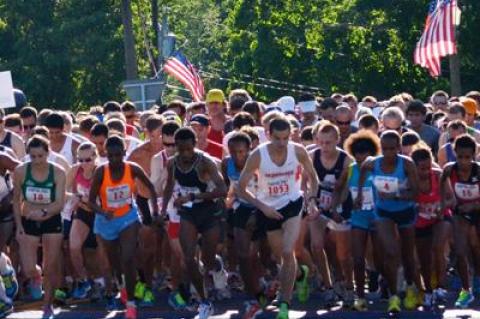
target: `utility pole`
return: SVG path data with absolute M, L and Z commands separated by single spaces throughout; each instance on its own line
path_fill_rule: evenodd
M 158 51 L 159 52 L 157 60 L 158 60 L 158 79 L 166 82 L 166 75 L 163 71 L 163 65 L 165 60 L 169 58 L 174 51 L 175 47 L 176 38 L 174 34 L 170 32 L 169 28 L 168 19 L 168 8 L 163 6 L 162 13 L 162 21 L 161 25 L 158 25 L 158 37 L 157 41 Z M 161 102 L 161 94 L 158 101 Z
M 461 81 L 460 64 L 460 59 L 459 54 L 457 48 L 457 54 L 449 56 L 450 81 L 451 91 L 451 96 L 460 96 L 462 93 Z M 455 39 L 458 44 L 458 35 L 459 37 L 458 26 L 460 25 L 461 15 L 461 10 L 456 6 L 454 17 L 454 27 Z

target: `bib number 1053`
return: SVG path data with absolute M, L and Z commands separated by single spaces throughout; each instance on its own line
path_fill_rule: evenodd
M 270 196 L 274 197 L 283 195 L 288 193 L 289 191 L 289 187 L 288 183 L 284 182 L 284 183 L 277 184 L 268 186 L 268 190 L 269 196 Z

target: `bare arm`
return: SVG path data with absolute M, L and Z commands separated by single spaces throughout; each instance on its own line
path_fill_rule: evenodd
M 333 194 L 331 207 L 335 208 L 336 207 L 340 204 L 342 197 L 341 195 L 343 194 L 346 187 L 347 182 L 350 168 L 350 164 L 349 166 L 344 166 L 344 167 L 340 176 L 335 185 Z
M 440 177 L 440 187 L 441 203 L 441 207 L 448 207 L 452 208 L 455 207 L 456 203 L 455 196 L 453 195 L 453 191 L 450 182 L 450 177 L 452 166 L 452 164 L 445 166 Z M 447 201 L 448 195 L 450 191 L 450 200 Z
M 439 149 L 438 154 L 438 162 L 439 166 L 443 168 L 447 162 L 446 147 L 446 145 L 444 145 Z
M 211 180 L 214 183 L 215 187 L 212 191 L 200 193 L 195 195 L 195 199 L 208 200 L 212 200 L 221 198 L 225 198 L 227 194 L 227 188 L 224 180 L 218 169 L 218 165 L 211 158 L 204 156 L 202 162 L 203 166 Z
M 18 231 L 23 234 L 23 227 L 21 223 L 21 215 L 22 191 L 22 181 L 24 180 L 25 170 L 25 165 L 20 165 L 22 166 L 17 167 L 14 172 L 13 183 L 14 188 L 13 193 L 13 208 L 15 223 Z
M 22 138 L 18 135 L 12 132 L 12 148 L 16 154 L 18 158 L 22 158 L 26 155 L 25 146 L 25 145 Z
M 305 197 L 309 200 L 312 198 L 316 198 L 318 193 L 319 181 L 317 174 L 313 165 L 313 163 L 309 155 L 304 147 L 297 146 L 295 149 L 296 155 L 298 160 L 302 166 L 306 176 L 309 182 L 309 186 Z
M 167 165 L 167 178 L 164 190 L 163 191 L 163 197 L 161 213 L 162 215 L 166 215 L 167 206 L 171 199 L 175 182 L 174 169 L 174 159 L 172 158 L 168 160 Z
M 400 198 L 404 200 L 414 200 L 418 195 L 418 186 L 419 182 L 418 177 L 416 165 L 414 164 L 412 160 L 406 158 L 405 163 L 405 171 L 408 179 L 409 191 L 400 195 Z
M 59 166 L 54 166 L 55 191 L 55 201 L 42 208 L 47 211 L 47 216 L 45 216 L 45 220 L 51 217 L 60 213 L 65 205 L 66 187 L 66 174 L 64 170 Z
M 255 195 L 250 192 L 247 188 L 248 184 L 253 177 L 255 173 L 258 169 L 260 164 L 260 153 L 257 148 L 248 158 L 244 168 L 241 173 L 238 184 L 235 190 L 236 195 L 240 197 L 256 207 L 260 210 L 263 211 L 268 208 L 265 204 L 257 199 Z
M 159 212 L 158 213 L 157 196 L 154 186 L 142 168 L 138 165 L 134 163 L 130 163 L 125 165 L 131 165 L 133 176 L 141 181 L 149 190 L 151 194 L 150 200 L 151 200 L 154 213 L 153 211 L 154 216 L 158 216 Z
M 88 203 L 91 210 L 96 213 L 103 213 L 103 208 L 99 205 L 97 203 L 97 199 L 103 179 L 104 175 L 104 166 L 100 166 L 95 169 L 89 194 L 89 203 Z

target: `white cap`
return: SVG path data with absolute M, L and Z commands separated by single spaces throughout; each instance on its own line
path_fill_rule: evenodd
M 284 96 L 277 100 L 277 106 L 281 108 L 282 112 L 294 112 L 295 110 L 295 101 L 293 97 L 289 96 Z
M 312 100 L 313 101 L 307 101 L 299 102 L 298 105 L 302 113 L 315 112 L 316 110 L 317 105 L 316 101 Z

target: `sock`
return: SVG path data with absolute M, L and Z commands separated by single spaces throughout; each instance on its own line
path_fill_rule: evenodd
M 132 307 L 136 308 L 136 306 L 135 301 L 127 301 L 126 306 L 128 307 Z
M 94 282 L 103 288 L 105 288 L 105 279 L 102 277 L 98 277 L 100 278 L 96 278 L 95 277 Z

